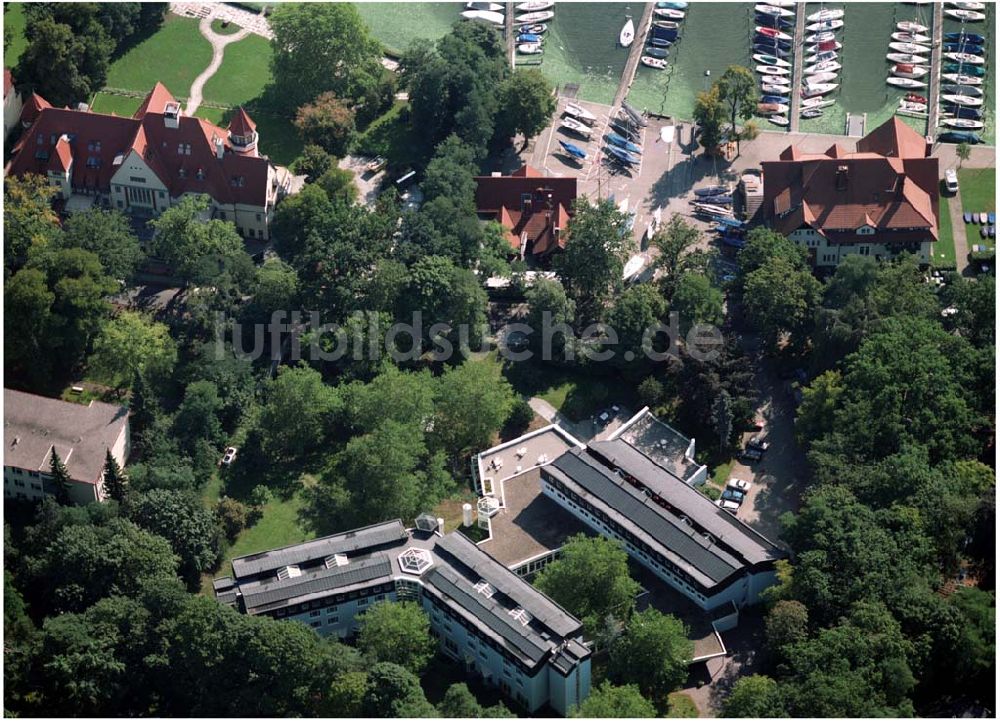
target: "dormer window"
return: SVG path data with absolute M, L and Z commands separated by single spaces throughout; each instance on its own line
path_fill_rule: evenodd
M 856 232 L 857 235 L 875 235 L 875 228 L 871 226 L 866 224 L 858 228 Z

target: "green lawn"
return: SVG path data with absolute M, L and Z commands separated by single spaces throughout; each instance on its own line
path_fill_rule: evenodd
M 213 32 L 223 35 L 228 35 L 237 33 L 242 28 L 234 22 L 225 23 L 219 18 L 212 20 L 210 26 Z
M 10 68 L 14 67 L 27 44 L 24 34 L 25 24 L 24 7 L 23 3 L 4 3 L 4 25 L 5 31 L 9 28 L 11 38 L 9 46 L 4 48 L 4 68 Z
M 114 113 L 120 116 L 129 117 L 133 115 L 142 103 L 143 98 L 114 95 L 107 93 L 101 92 L 96 94 L 92 102 L 92 111 L 107 114 Z
M 388 159 L 391 166 L 395 168 L 401 168 L 422 162 L 423 149 L 427 147 L 407 119 L 404 110 L 407 106 L 405 102 L 396 102 L 385 114 L 373 121 L 365 131 L 356 141 L 355 146 L 359 152 L 373 156 L 380 155 Z
M 272 53 L 269 41 L 257 35 L 250 35 L 243 39 L 225 47 L 222 65 L 217 72 L 206 83 L 203 94 L 206 102 L 229 106 L 235 106 L 248 103 L 261 95 L 266 87 L 271 81 L 270 62 Z
M 718 465 L 712 470 L 711 481 L 715 484 L 723 488 L 724 488 L 730 476 L 732 468 L 734 464 L 734 460 L 731 459 Z
M 939 212 L 939 238 L 933 247 L 933 254 L 932 265 L 940 269 L 953 269 L 957 268 L 956 255 L 950 211 L 950 199 L 942 193 L 940 197 Z
M 508 363 L 503 370 L 507 379 L 521 395 L 530 397 L 535 396 L 542 398 L 571 420 L 578 421 L 588 418 L 597 410 L 615 403 L 635 407 L 635 395 L 632 387 L 616 375 L 599 376 L 565 370 L 537 362 Z
M 168 14 L 161 29 L 117 60 L 111 66 L 106 83 L 107 87 L 144 92 L 148 92 L 157 81 L 162 82 L 173 95 L 187 98 L 192 82 L 211 62 L 212 53 L 211 46 L 198 30 L 199 20 Z
M 959 185 L 964 207 L 963 211 L 967 210 L 978 212 L 982 211 L 995 212 L 995 198 L 996 170 L 991 168 L 976 169 L 964 168 L 958 170 Z
M 241 556 L 297 543 L 314 538 L 315 534 L 303 528 L 299 522 L 299 512 L 305 506 L 300 492 L 297 491 L 288 498 L 283 498 L 275 495 L 274 499 L 264 507 L 262 517 L 251 527 L 243 531 L 236 540 L 227 550 L 218 572 L 202 578 L 202 592 L 208 595 L 212 593 L 211 578 L 231 574 L 231 559 Z M 213 505 L 218 499 L 222 491 L 222 483 L 214 478 L 203 489 L 202 495 L 207 505 Z

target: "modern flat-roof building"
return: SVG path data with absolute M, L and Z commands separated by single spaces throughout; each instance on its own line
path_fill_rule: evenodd
M 633 433 L 650 419 L 656 420 L 644 409 L 607 440 L 590 442 L 585 448 L 572 448 L 539 470 L 543 493 L 600 534 L 621 541 L 631 557 L 704 610 L 713 610 L 731 602 L 739 608 L 759 601 L 760 592 L 776 582 L 775 561 L 785 556 L 783 550 L 699 492 L 687 477 L 699 469 L 678 446 L 679 454 L 660 454 L 660 444 L 641 444 Z
M 242 236 L 266 241 L 280 188 L 276 166 L 258 152 L 259 138 L 255 123 L 241 107 L 234 114 L 225 130 L 201 118 L 184 115 L 179 103 L 162 84 L 157 83 L 131 118 L 76 109 L 56 108 L 36 94 L 31 94 L 20 113 L 22 133 L 6 172 L 14 175 L 37 174 L 47 179 L 61 208 L 69 212 L 86 209 L 98 201 L 107 206 L 140 217 L 155 217 L 187 195 L 207 195 L 211 200 L 211 217 L 233 222 Z
M 108 448 L 120 466 L 124 466 L 130 451 L 128 411 L 125 407 L 93 401 L 88 405 L 76 404 L 4 388 L 4 496 L 11 499 L 36 500 L 55 492 L 50 475 L 51 454 L 54 448 L 70 474 L 70 500 L 78 505 L 104 500 L 103 473 Z
M 247 614 L 295 620 L 308 624 L 321 634 L 351 637 L 358 631 L 360 614 L 377 602 L 411 600 L 424 608 L 443 652 L 533 712 L 547 705 L 563 716 L 590 693 L 590 649 L 583 644 L 581 622 L 521 578 L 489 556 L 461 533 L 441 534 L 440 520 L 422 515 L 415 529 L 406 529 L 399 519 L 233 560 L 231 577 L 216 579 L 214 586 L 217 599 Z
M 824 154 L 803 153 L 793 145 L 781 153 L 778 160 L 762 162 L 763 184 L 762 219 L 767 225 L 807 248 L 812 263 L 818 267 L 834 267 L 851 254 L 890 259 L 903 252 L 915 253 L 923 263 L 930 263 L 933 245 L 938 238 L 939 190 L 938 159 L 929 156 L 929 147 L 924 138 L 897 117 L 893 117 L 858 141 L 855 152 L 849 152 L 835 143 Z

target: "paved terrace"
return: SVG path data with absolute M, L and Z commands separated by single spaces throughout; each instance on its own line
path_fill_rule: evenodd
M 504 504 L 504 482 L 508 479 L 517 476 L 526 471 L 551 462 L 567 450 L 579 444 L 577 440 L 561 429 L 554 426 L 548 426 L 508 442 L 479 453 L 476 460 L 481 486 L 480 491 L 485 495 L 495 495 Z
M 702 467 L 685 456 L 690 441 L 672 428 L 654 417 L 647 409 L 643 409 L 612 438 L 620 438 L 676 477 L 686 481 Z

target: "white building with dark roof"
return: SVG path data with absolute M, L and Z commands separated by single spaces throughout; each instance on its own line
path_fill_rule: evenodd
M 781 548 L 699 492 L 694 484 L 704 481 L 704 467 L 693 461 L 693 445 L 644 409 L 606 440 L 592 442 L 584 448 L 573 448 L 540 469 L 542 492 L 597 533 L 621 541 L 631 557 L 704 610 L 713 610 L 732 603 L 738 608 L 759 602 L 762 591 L 776 582 L 776 561 L 787 556 Z
M 53 448 L 66 466 L 70 476 L 70 500 L 79 505 L 104 500 L 103 473 L 108 449 L 120 466 L 124 467 L 130 451 L 128 411 L 125 407 L 93 401 L 88 405 L 76 404 L 4 388 L 4 498 L 23 500 L 37 500 L 55 492 L 51 479 L 50 467 Z
M 406 529 L 399 519 L 233 560 L 233 576 L 215 580 L 216 598 L 244 613 L 305 622 L 321 634 L 351 637 L 358 631 L 360 615 L 377 602 L 411 600 L 423 606 L 442 651 L 532 713 L 547 706 L 563 716 L 590 693 L 590 649 L 583 643 L 581 622 L 459 533 L 442 534 L 437 520 L 420 518 L 416 529 Z

